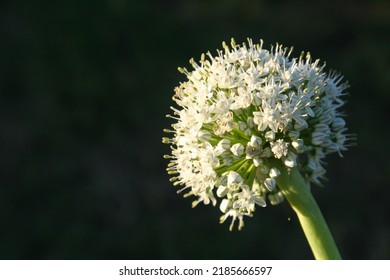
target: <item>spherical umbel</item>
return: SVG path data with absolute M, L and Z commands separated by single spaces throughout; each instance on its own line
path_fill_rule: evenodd
M 342 82 L 342 77 L 331 71 L 328 75 L 318 60 L 312 61 L 309 53 L 298 58 L 289 58 L 291 51 L 278 44 L 269 51 L 263 48 L 263 42 L 254 45 L 249 38 L 247 44 L 238 45 L 232 40 L 230 48 L 223 42 L 223 50 L 218 50 L 214 57 L 209 51 L 198 63 L 191 59 L 192 70 L 178 68 L 188 79 L 175 89 L 173 99 L 177 105 L 170 117 L 175 121 L 172 125 L 173 130 L 165 130 L 173 135 L 169 138 L 163 138 L 163 142 L 170 145 L 172 154 L 165 157 L 170 159 L 167 170 L 169 174 L 174 174 L 173 183 L 182 187 L 179 192 L 185 191 L 185 196 L 195 196 L 194 206 L 201 202 L 214 205 L 218 204 L 222 212 L 221 223 L 228 217 L 232 217 L 231 229 L 237 219 L 242 229 L 244 216 L 252 216 L 256 206 L 265 207 L 267 199 L 273 206 L 283 201 L 283 195 L 278 188 L 276 178 L 281 174 L 274 163 L 279 160 L 286 169 L 297 167 L 309 182 L 320 184 L 325 175 L 323 161 L 327 154 L 345 151 L 351 136 L 347 134 L 342 112 L 339 111 L 343 104 L 342 96 L 346 94 L 347 84 Z

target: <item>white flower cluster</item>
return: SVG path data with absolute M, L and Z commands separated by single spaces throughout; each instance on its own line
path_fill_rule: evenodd
M 172 130 L 164 130 L 174 135 L 170 138 L 163 138 L 163 142 L 171 145 L 172 154 L 164 156 L 170 159 L 167 171 L 174 176 L 171 180 L 182 188 L 179 192 L 186 191 L 185 196 L 195 195 L 194 207 L 201 202 L 215 205 L 219 202 L 219 207 L 222 212 L 221 223 L 228 217 L 232 217 L 231 229 L 237 219 L 241 230 L 244 216 L 252 216 L 256 205 L 264 207 L 267 201 L 274 205 L 283 201 L 283 196 L 277 185 L 276 179 L 281 172 L 271 163 L 278 159 L 287 168 L 298 167 L 307 180 L 319 184 L 325 173 L 323 160 L 327 153 L 345 151 L 350 135 L 346 134 L 345 122 L 338 110 L 344 103 L 341 98 L 348 85 L 341 82 L 342 77 L 333 72 L 329 74 L 325 73 L 318 60 L 312 61 L 309 54 L 303 55 L 298 59 L 288 57 L 291 52 L 279 45 L 269 51 L 262 48 L 263 42 L 254 45 L 248 38 L 248 44 L 236 45 L 233 39 L 230 48 L 224 43 L 222 51 L 218 50 L 217 57 L 211 54 L 203 55 L 199 63 L 190 60 L 193 70 L 178 68 L 189 79 L 175 89 L 174 100 L 181 109 L 171 108 L 175 114 L 168 116 L 176 120 Z

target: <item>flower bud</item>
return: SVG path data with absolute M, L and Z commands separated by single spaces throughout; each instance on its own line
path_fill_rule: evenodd
M 289 136 L 291 140 L 297 140 L 299 137 L 299 133 L 300 135 L 299 131 L 293 130 L 294 131 L 290 131 L 288 134 L 288 136 Z
M 326 134 L 325 134 L 321 131 L 314 131 L 312 134 L 312 138 L 311 143 L 314 145 L 321 145 L 323 142 L 326 136 Z
M 276 180 L 273 178 L 268 178 L 264 180 L 264 185 L 270 192 L 274 190 L 276 186 Z
M 269 172 L 269 176 L 272 178 L 275 178 L 279 176 L 280 174 L 280 173 L 279 169 L 278 169 L 274 167 L 272 168 L 271 168 Z
M 231 146 L 231 141 L 228 139 L 223 139 L 219 142 L 218 142 L 217 146 L 219 146 L 223 148 L 224 150 L 228 150 Z
M 232 205 L 232 201 L 228 199 L 223 199 L 220 204 L 220 209 L 222 213 L 226 213 L 231 207 Z
M 285 166 L 290 168 L 294 168 L 292 167 L 296 166 L 296 155 L 290 152 L 287 155 L 286 159 L 284 161 Z
M 333 120 L 332 125 L 332 129 L 336 131 L 338 131 L 343 128 L 344 128 L 345 124 L 346 124 L 344 120 L 342 118 L 338 117 L 334 119 Z
M 292 140 L 292 145 L 297 152 L 300 153 L 304 152 L 304 143 L 302 139 L 297 139 L 293 141 Z
M 273 141 L 274 141 L 275 137 L 275 132 L 271 131 L 267 131 L 265 134 L 265 136 L 266 140 L 270 142 Z
M 262 139 L 260 137 L 252 135 L 250 141 L 250 145 L 251 143 L 252 147 L 256 148 L 260 146 L 261 146 L 262 142 Z
M 228 186 L 234 183 L 241 183 L 243 182 L 242 178 L 239 173 L 238 173 L 234 171 L 230 171 L 228 175 L 228 177 L 227 182 Z
M 237 143 L 231 146 L 230 150 L 235 156 L 239 156 L 243 155 L 245 147 L 244 149 L 244 147 L 241 143 Z
M 217 190 L 217 195 L 218 197 L 222 197 L 226 196 L 226 195 L 228 192 L 229 191 L 227 187 L 225 186 L 219 186 Z

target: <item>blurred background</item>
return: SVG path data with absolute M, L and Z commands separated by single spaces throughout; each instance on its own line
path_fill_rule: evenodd
M 313 259 L 312 255 L 295 215 L 287 203 L 257 210 L 241 232 L 228 232 L 228 223 L 219 225 L 220 209 L 201 205 L 191 210 L 191 198 L 183 199 L 169 181 L 165 170 L 167 162 L 161 157 L 171 151 L 160 142 L 171 122 L 164 117 L 172 104 L 173 88 L 186 78 L 177 71 L 178 66 L 189 67 L 189 59 L 209 50 L 213 52 L 233 36 L 240 43 L 250 36 L 256 42 L 262 38 L 266 48 L 277 42 L 294 47 L 293 56 L 299 56 L 302 51 L 310 51 L 313 57 L 327 62 L 327 69 L 339 70 L 352 85 L 345 109 L 348 114 L 347 122 L 351 132 L 358 134 L 358 145 L 345 152 L 343 159 L 334 154 L 328 158 L 328 180 L 323 187 L 312 188 L 344 258 L 349 259 L 390 259 L 390 166 L 389 162 L 390 78 L 390 6 L 388 1 L 375 0 L 359 2 L 350 0 L 330 1 L 235 0 L 129 1 L 124 0 L 44 1 L 2 1 L 0 12 L 0 259 Z

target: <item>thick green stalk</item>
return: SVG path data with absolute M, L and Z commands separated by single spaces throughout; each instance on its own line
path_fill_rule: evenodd
M 284 195 L 298 216 L 300 222 L 309 244 L 316 259 L 320 260 L 329 259 L 341 260 L 340 254 L 324 218 L 304 179 L 299 172 L 297 168 L 292 168 L 289 173 L 284 167 L 280 167 L 281 174 L 277 179 L 278 185 Z

